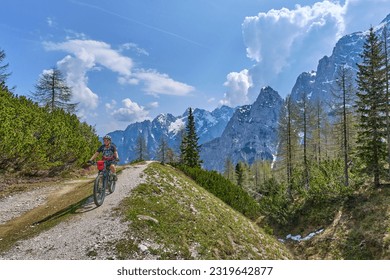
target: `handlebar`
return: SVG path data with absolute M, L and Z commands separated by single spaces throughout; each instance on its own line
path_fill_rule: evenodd
M 98 163 L 95 161 L 88 160 L 87 163 L 87 164 L 91 165 L 95 165 Z M 118 158 L 115 159 L 113 159 L 113 161 L 118 162 L 121 160 Z

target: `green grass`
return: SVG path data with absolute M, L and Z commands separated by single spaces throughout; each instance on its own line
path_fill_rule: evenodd
M 290 258 L 291 256 L 284 246 L 274 238 L 270 236 L 248 219 L 202 188 L 180 172 L 171 167 L 153 163 L 146 169 L 147 179 L 145 183 L 137 187 L 132 193 L 130 197 L 124 200 L 120 208 L 121 212 L 130 223 L 127 239 L 122 240 L 115 245 L 117 249 L 119 258 L 130 259 L 154 258 L 159 259 L 281 259 Z
M 300 213 L 300 219 L 296 220 L 295 231 L 289 233 L 298 234 L 303 229 L 307 229 L 315 224 L 317 228 L 325 228 L 324 232 L 311 240 L 306 242 L 297 243 L 289 242 L 288 246 L 293 250 L 298 258 L 305 259 L 336 259 L 359 260 L 375 260 L 390 259 L 390 188 L 384 187 L 380 189 L 369 188 L 358 191 L 343 201 L 334 201 L 325 205 L 312 205 L 307 208 L 305 213 Z

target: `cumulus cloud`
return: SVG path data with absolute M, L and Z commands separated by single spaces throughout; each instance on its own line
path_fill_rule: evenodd
M 114 104 L 106 104 L 106 108 L 110 108 L 110 110 L 112 110 L 111 115 L 117 120 L 119 121 L 133 123 L 133 122 L 142 121 L 146 119 L 150 119 L 148 115 L 150 113 L 142 106 L 141 106 L 135 102 L 134 102 L 129 98 L 125 98 L 127 99 L 122 100 L 122 107 L 118 109 L 113 110 L 112 105 Z
M 224 95 L 224 99 L 219 102 L 223 105 L 234 106 L 247 104 L 249 100 L 248 95 L 248 90 L 252 85 L 252 81 L 248 71 L 249 70 L 245 69 L 240 72 L 232 72 L 227 75 L 227 80 L 224 84 L 228 89 Z
M 255 16 L 247 16 L 242 23 L 242 30 L 247 56 L 254 64 L 245 75 L 251 77 L 254 84 L 249 90 L 248 96 L 253 97 L 257 96 L 259 89 L 264 86 L 271 86 L 281 94 L 285 95 L 290 92 L 298 75 L 305 71 L 315 70 L 319 59 L 325 55 L 329 55 L 338 39 L 342 36 L 345 30 L 344 14 L 346 10 L 345 5 L 325 0 L 309 6 L 296 5 L 294 9 L 283 8 L 278 10 L 274 9 L 259 13 Z M 236 83 L 229 81 L 229 75 L 226 85 L 234 87 L 226 92 L 226 96 L 235 92 Z
M 345 11 L 344 7 L 337 3 L 333 3 L 329 1 L 315 3 L 312 7 L 296 5 L 296 9 L 292 10 L 285 8 L 278 10 L 273 9 L 265 13 L 261 12 L 256 16 L 246 17 L 242 25 L 244 38 L 245 43 L 247 47 L 247 56 L 251 59 L 260 62 L 264 60 L 276 60 L 272 70 L 278 72 L 289 63 L 288 59 L 295 47 L 303 47 L 302 44 L 307 38 L 320 34 L 333 42 L 343 34 L 345 27 L 343 17 Z M 321 40 L 322 43 L 328 40 Z M 327 44 L 333 45 L 331 42 Z
M 67 84 L 72 88 L 73 98 L 76 102 L 79 102 L 79 106 L 81 110 L 85 110 L 89 108 L 93 109 L 98 106 L 98 95 L 91 90 L 87 85 L 88 83 L 87 72 L 90 68 L 87 62 L 75 58 L 69 55 L 66 56 L 66 57 L 57 63 L 59 69 L 64 73 L 66 73 Z

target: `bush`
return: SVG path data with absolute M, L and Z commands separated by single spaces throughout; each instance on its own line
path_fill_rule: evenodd
M 193 168 L 183 165 L 177 165 L 175 166 L 188 176 L 193 179 L 196 183 L 207 190 L 230 206 L 237 211 L 240 212 L 247 217 L 251 219 L 256 219 L 260 214 L 260 207 L 258 203 L 244 190 L 238 186 L 234 184 L 229 180 L 225 178 L 220 174 L 215 171 L 207 171 L 200 168 Z
M 41 173 L 54 174 L 80 166 L 93 154 L 100 143 L 98 137 L 95 133 L 94 129 L 88 124 L 80 122 L 76 115 L 70 114 L 61 109 L 58 109 L 51 112 L 23 96 L 19 97 L 15 96 L 7 90 L 0 90 L 0 148 L 1 152 L 0 157 L 0 169 L 10 172 L 19 172 L 29 175 L 36 175 Z

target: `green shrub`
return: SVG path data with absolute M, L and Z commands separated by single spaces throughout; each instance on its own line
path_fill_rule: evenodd
M 223 201 L 237 211 L 240 212 L 247 217 L 251 219 L 256 219 L 260 214 L 260 207 L 258 203 L 244 190 L 238 186 L 234 184 L 229 180 L 225 178 L 220 174 L 215 171 L 207 171 L 200 168 L 193 168 L 183 165 L 177 165 L 176 167 L 179 169 L 192 179 L 198 184 Z
M 100 143 L 93 127 L 85 123 L 80 122 L 76 115 L 67 113 L 61 109 L 50 111 L 42 107 L 23 96 L 18 97 L 6 90 L 0 90 L 0 148 L 1 152 L 0 157 L 0 169 L 10 172 L 20 172 L 27 175 L 38 175 L 39 173 L 54 174 L 80 166 L 93 154 Z

